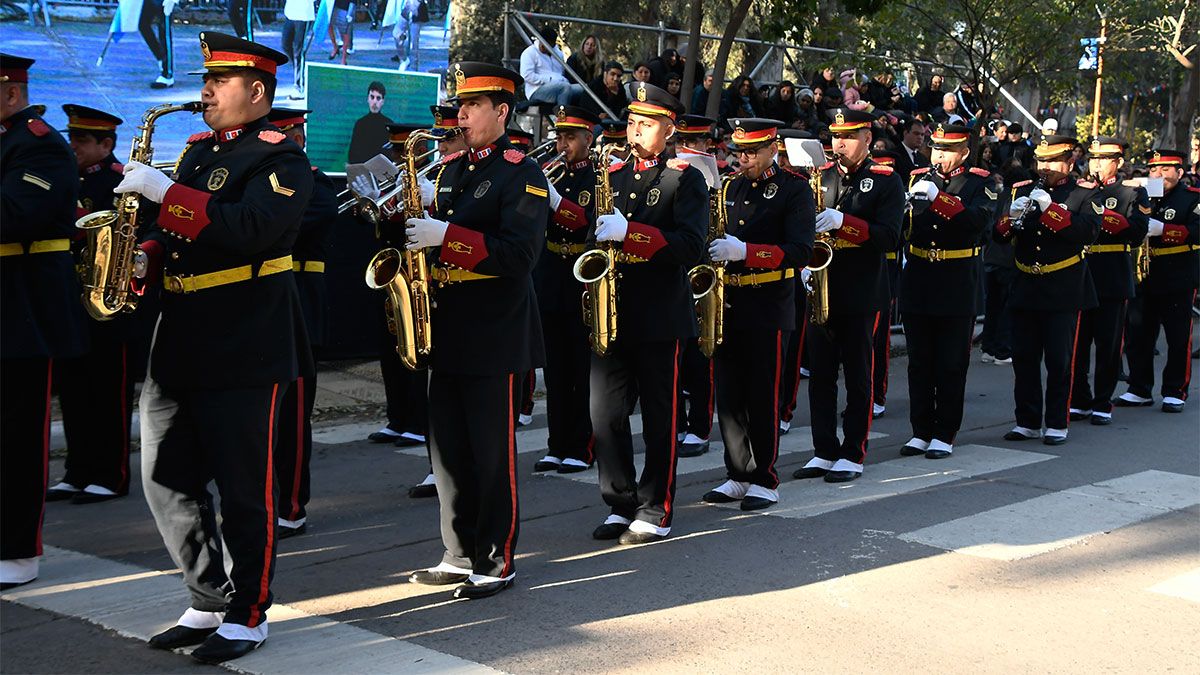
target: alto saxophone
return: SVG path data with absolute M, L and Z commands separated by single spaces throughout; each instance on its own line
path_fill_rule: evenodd
M 88 314 L 96 321 L 110 320 L 120 312 L 132 312 L 136 307 L 138 296 L 132 289 L 135 256 L 137 252 L 137 225 L 140 197 L 137 193 L 129 192 L 121 195 L 115 209 L 99 211 L 76 220 L 76 227 L 85 232 L 87 243 L 83 264 L 83 302 Z M 171 113 L 184 111 L 194 113 L 203 111 L 207 104 L 200 102 L 190 102 L 181 105 L 166 104 L 153 107 L 144 114 L 138 133 L 133 139 L 129 161 L 151 165 L 153 160 L 152 135 L 158 118 Z
M 432 349 L 431 332 L 430 269 L 424 249 L 402 251 L 390 247 L 382 250 L 370 261 L 365 274 L 366 285 L 372 290 L 386 290 L 385 309 L 388 331 L 396 337 L 396 351 L 404 365 L 413 371 L 426 368 Z M 423 208 L 416 161 L 416 143 L 438 138 L 427 131 L 415 131 L 405 141 L 404 170 L 397 179 L 402 185 L 401 221 L 422 216 Z
M 584 323 L 590 328 L 589 345 L 597 355 L 603 356 L 608 353 L 616 339 L 618 330 L 617 285 L 619 275 L 617 271 L 618 253 L 613 242 L 599 242 L 597 247 L 581 254 L 573 266 L 573 277 L 585 285 L 582 297 Z M 608 145 L 603 148 L 595 162 L 596 182 L 594 190 L 594 214 L 603 215 L 614 213 L 614 202 L 609 171 L 609 158 L 620 146 Z
M 1141 284 L 1147 277 L 1150 271 L 1151 253 L 1151 245 L 1147 236 L 1137 248 L 1134 255 L 1135 279 L 1137 284 Z
M 699 327 L 698 348 L 706 358 L 712 358 L 716 349 L 723 341 L 725 266 L 724 262 L 696 265 L 687 273 L 696 309 Z M 728 218 L 725 197 L 732 176 L 724 176 L 719 189 L 715 191 L 710 199 L 710 224 L 706 244 L 725 237 Z
M 810 273 L 806 286 L 810 322 L 816 325 L 824 325 L 828 320 L 830 311 L 829 300 L 829 291 L 828 268 L 834 257 L 833 236 L 828 233 L 820 233 L 815 236 L 813 251 L 809 263 L 806 268 Z M 810 180 L 810 186 L 814 193 L 817 214 L 824 210 L 824 194 L 822 188 L 822 171 L 814 167 L 813 174 Z

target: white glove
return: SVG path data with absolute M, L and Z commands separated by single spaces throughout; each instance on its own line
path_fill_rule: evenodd
M 745 260 L 747 253 L 747 248 L 745 243 L 732 235 L 726 234 L 723 239 L 716 239 L 709 246 L 708 251 L 710 258 L 715 262 L 725 262 Z
M 1164 232 L 1165 223 L 1162 221 L 1151 217 L 1149 220 L 1148 232 L 1147 237 L 1153 237 L 1162 236 Z
M 557 212 L 563 198 L 556 188 L 553 182 L 547 181 L 549 204 L 552 212 Z
M 1037 203 L 1041 211 L 1044 212 L 1049 208 L 1052 202 L 1051 196 L 1044 190 L 1039 188 L 1032 191 L 1029 196 L 1031 200 Z
M 597 220 L 596 233 L 596 240 L 599 242 L 608 241 L 619 242 L 624 240 L 626 236 L 628 228 L 628 222 L 624 215 L 617 212 L 600 216 Z
M 911 186 L 910 195 L 915 198 L 918 198 L 930 201 L 934 200 L 940 192 L 939 188 L 933 182 L 926 180 L 919 180 Z
M 422 205 L 424 207 L 428 207 L 433 203 L 435 195 L 435 187 L 433 183 L 425 177 L 423 176 L 419 178 L 418 183 L 420 189 Z
M 1011 204 L 1009 210 L 1009 218 L 1016 218 L 1020 216 L 1024 213 L 1030 200 L 1029 197 L 1023 196 L 1015 199 Z
M 170 187 L 176 183 L 161 171 L 145 164 L 135 161 L 131 161 L 124 165 L 124 179 L 113 191 L 117 193 L 135 192 L 156 203 L 161 203 Z
M 816 233 L 822 233 L 827 232 L 841 228 L 843 221 L 843 215 L 841 212 L 831 208 L 826 208 L 816 216 Z
M 172 14 L 179 1 L 180 0 L 164 0 L 163 7 L 163 12 L 166 17 L 170 17 Z
M 440 246 L 443 244 L 448 226 L 448 222 L 426 216 L 419 218 L 411 218 L 406 221 L 406 232 L 407 240 L 406 249 L 411 250 Z
M 362 174 L 355 177 L 351 182 L 350 186 L 353 193 L 364 198 L 374 200 L 378 198 L 381 194 L 372 176 L 366 174 Z
M 148 271 L 149 259 L 148 255 L 142 250 L 135 251 L 133 271 L 134 277 L 140 279 L 144 279 Z
M 802 285 L 806 290 L 810 288 L 810 282 L 813 271 L 807 268 L 801 268 L 800 275 L 800 280 Z

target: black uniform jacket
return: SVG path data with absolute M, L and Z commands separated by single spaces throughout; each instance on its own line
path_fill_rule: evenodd
M 978 312 L 977 299 L 980 280 L 982 244 L 994 223 L 998 193 L 987 170 L 959 166 L 946 177 L 927 167 L 912 170 L 910 184 L 923 180 L 933 181 L 940 191 L 932 202 L 914 201 L 908 224 L 905 268 L 900 277 L 899 305 L 902 312 L 939 316 L 976 316 Z M 948 250 L 955 256 L 967 251 L 974 251 L 969 257 L 938 257 Z
M 294 269 L 298 269 L 296 280 L 305 324 L 311 345 L 315 347 L 324 344 L 328 335 L 327 316 L 328 297 L 325 272 L 321 271 L 328 255 L 328 239 L 337 215 L 337 192 L 331 179 L 315 167 L 311 167 L 313 182 L 312 196 L 304 213 L 299 234 L 293 248 Z M 312 263 L 317 263 L 315 271 Z
M 590 161 L 584 160 L 565 167 L 566 171 L 555 187 L 563 198 L 558 209 L 549 215 L 545 243 L 533 273 L 539 308 L 543 313 L 566 312 L 582 316 L 581 295 L 585 287 L 573 277 L 573 266 L 593 230 L 595 216 L 593 207 L 595 172 Z
M 741 175 L 723 184 L 723 199 L 727 213 L 727 233 L 746 243 L 746 260 L 728 263 L 725 270 L 728 275 L 752 274 L 793 269 L 796 275 L 807 264 L 812 252 L 815 220 L 815 204 L 812 191 L 805 179 L 773 164 L 756 181 Z M 725 292 L 725 325 L 727 330 L 761 329 L 768 330 L 793 330 L 795 326 L 795 298 L 797 278 L 793 277 L 756 286 L 727 285 Z
M 1013 221 L 1006 214 L 995 227 L 994 238 L 998 241 L 1013 241 L 1015 262 L 1018 270 L 1010 295 L 1010 306 L 1016 309 L 1058 311 L 1073 311 L 1092 308 L 1098 304 L 1094 286 L 1084 258 L 1084 247 L 1094 242 L 1099 231 L 1104 210 L 1094 183 L 1076 181 L 1066 177 L 1055 186 L 1045 188 L 1052 198 L 1052 205 L 1043 213 L 1035 204 L 1025 217 L 1021 231 L 1013 230 Z M 1031 192 L 1034 186 L 1032 180 L 1013 184 L 1012 201 Z M 1045 269 L 1056 265 L 1066 265 L 1052 272 Z
M 618 341 L 626 344 L 694 337 L 697 331 L 694 307 L 686 272 L 701 260 L 709 219 L 708 187 L 702 173 L 683 161 L 661 157 L 631 160 L 609 167 L 615 208 L 629 220 L 629 227 L 620 248 L 632 261 L 619 264 L 618 299 Z
M 1136 248 L 1142 243 L 1147 233 L 1149 215 L 1151 210 L 1144 188 L 1122 184 L 1115 177 L 1099 187 L 1099 199 L 1105 209 L 1099 234 L 1087 257 L 1088 267 L 1099 299 L 1133 299 L 1135 292 L 1135 279 L 1131 255 L 1124 248 Z M 1094 250 L 1098 247 L 1113 247 L 1122 247 L 1120 251 Z
M 153 261 L 162 260 L 163 281 L 162 308 L 151 355 L 150 374 L 164 386 L 195 389 L 246 387 L 289 382 L 313 370 L 295 278 L 290 266 L 283 272 L 256 276 L 263 263 L 291 255 L 313 188 L 313 174 L 304 152 L 262 118 L 239 128 L 193 135 L 178 164 L 177 183 L 167 191 L 156 222 L 143 246 Z M 187 293 L 169 292 L 175 284 L 171 277 L 187 277 L 237 269 L 250 266 L 256 277 Z
M 537 164 L 502 136 L 494 144 L 447 157 L 435 180 L 435 199 L 431 209 L 433 217 L 450 222 L 443 244 L 436 252 L 440 265 L 495 277 L 438 285 L 433 294 L 435 305 L 432 314 L 433 369 L 455 374 L 494 375 L 527 371 L 545 364 L 540 318 L 531 273 L 544 247 L 545 226 L 549 211 L 546 179 Z
M 904 199 L 904 190 L 900 178 L 891 167 L 880 165 L 868 158 L 851 175 L 844 175 L 840 164 L 831 163 L 822 168 L 821 181 L 825 208 L 834 208 L 844 214 L 843 226 L 833 232 L 836 250 L 833 260 L 828 269 L 830 313 L 869 313 L 884 309 L 891 302 L 885 254 L 897 249 L 901 233 Z
M 72 255 L 69 250 L 28 253 L 33 242 L 69 239 L 77 233 L 74 226 L 79 182 L 77 165 L 72 151 L 61 135 L 42 120 L 38 107 L 31 106 L 0 122 L 4 131 L 0 135 L 0 241 L 6 253 L 0 260 L 0 358 L 61 357 L 77 356 L 87 349 L 87 327 Z
M 1200 287 L 1200 213 L 1200 189 L 1177 184 L 1175 188 L 1152 201 L 1153 217 L 1164 222 L 1164 232 L 1162 236 L 1150 238 L 1152 254 L 1149 273 L 1142 285 L 1141 292 L 1156 293 L 1183 291 Z

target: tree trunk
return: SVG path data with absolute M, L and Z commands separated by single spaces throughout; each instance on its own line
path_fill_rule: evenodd
M 1183 85 L 1175 95 L 1169 112 L 1170 118 L 1167 127 L 1172 132 L 1169 137 L 1163 139 L 1166 146 L 1186 152 L 1190 147 L 1190 141 L 1193 125 L 1195 123 L 1197 106 L 1200 102 L 1200 66 L 1193 55 L 1193 66 L 1185 74 Z M 1193 49 L 1193 54 L 1200 53 L 1200 45 L 1195 45 Z
M 714 65 L 714 79 L 704 115 L 717 120 L 721 99 L 721 94 L 724 84 L 726 64 L 735 38 L 746 16 L 752 0 L 738 0 L 722 35 Z
M 689 34 L 688 51 L 681 88 L 681 100 L 687 112 L 691 112 L 692 92 L 694 86 L 696 65 L 699 59 L 700 49 L 700 37 L 702 30 L 702 21 L 703 17 L 702 4 L 699 0 L 693 0 L 690 10 L 689 21 Z

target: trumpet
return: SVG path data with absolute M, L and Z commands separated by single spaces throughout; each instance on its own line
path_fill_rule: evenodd
M 550 183 L 556 184 L 566 175 L 566 167 L 562 160 L 567 156 L 565 152 L 559 152 L 541 166 L 543 172 Z
M 539 159 L 548 155 L 555 150 L 557 141 L 555 137 L 547 139 L 540 144 L 529 151 L 526 156 L 536 161 L 539 165 L 546 164 Z
M 336 196 L 339 203 L 338 213 L 341 214 L 351 210 L 362 200 L 373 201 L 355 193 L 351 187 L 347 187 Z M 396 186 L 400 182 L 398 178 L 392 178 L 385 181 L 379 186 L 381 197 L 376 200 L 382 199 L 383 195 L 389 193 L 393 196 Z M 415 162 L 420 162 L 434 155 L 439 151 L 435 148 L 416 156 Z M 421 169 L 418 173 L 418 177 L 423 176 L 437 166 L 437 162 L 432 162 Z M 403 168 L 399 165 L 394 165 L 398 173 Z
M 340 214 L 351 211 L 371 224 L 377 226 L 382 222 L 402 209 L 404 205 L 399 201 L 404 195 L 403 179 L 397 174 L 397 177 L 386 180 L 379 186 L 380 195 L 374 198 L 364 196 L 354 195 L 339 205 L 338 212 Z M 441 164 L 431 163 L 415 173 L 419 180 Z M 349 189 L 343 192 L 353 192 Z

